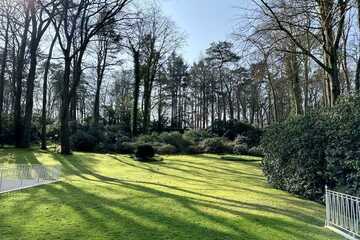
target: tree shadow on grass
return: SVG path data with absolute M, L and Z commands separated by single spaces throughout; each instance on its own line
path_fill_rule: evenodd
M 117 199 L 107 198 L 95 193 L 87 191 L 65 182 L 44 187 L 44 189 L 52 199 L 49 204 L 61 203 L 68 207 L 81 218 L 89 232 L 84 232 L 76 239 L 87 239 L 95 230 L 108 235 L 109 239 L 134 239 L 138 240 L 147 239 L 254 239 L 259 240 L 272 239 L 267 235 L 258 233 L 256 227 L 265 226 L 275 233 L 282 233 L 285 240 L 290 236 L 300 239 L 305 239 L 311 234 L 317 235 L 319 229 L 313 228 L 305 232 L 299 231 L 300 225 L 286 221 L 280 216 L 271 217 L 253 213 L 247 210 L 253 210 L 264 211 L 255 205 L 250 208 L 236 206 L 232 208 L 223 203 L 191 197 L 184 196 L 161 190 L 142 184 L 126 182 L 113 179 L 112 181 L 105 177 L 101 181 L 109 181 L 123 188 L 140 193 L 128 198 L 121 198 L 121 196 Z M 74 239 L 68 237 L 75 236 L 78 229 L 72 229 L 67 225 L 57 226 L 61 231 L 61 239 Z M 206 209 L 216 210 L 233 215 L 231 219 L 207 211 Z M 167 203 L 166 199 L 174 201 L 176 205 L 160 208 L 155 204 Z M 151 198 L 155 206 L 151 207 L 140 204 L 147 198 Z M 172 213 L 180 210 L 188 213 L 189 219 Z M 56 224 L 53 219 L 49 219 L 49 225 Z M 30 192 L 35 195 L 37 190 Z M 197 219 L 192 218 L 195 214 Z
M 332 239 L 333 235 L 321 230 L 322 223 L 319 219 L 304 212 L 297 211 L 292 209 L 281 209 L 267 205 L 245 202 L 215 194 L 201 192 L 163 182 L 152 182 L 145 179 L 134 181 L 106 176 L 95 167 L 100 160 L 83 154 L 66 157 L 59 155 L 52 156 L 62 164 L 64 173 L 78 176 L 85 181 L 71 183 L 67 181 L 58 184 L 45 186 L 41 188 L 25 191 L 25 199 L 21 199 L 21 202 L 27 202 L 15 213 L 19 217 L 38 212 L 36 204 L 54 206 L 65 206 L 71 209 L 70 213 L 78 217 L 74 223 L 80 227 L 74 227 L 70 224 L 63 223 L 59 224 L 55 217 L 50 217 L 47 225 L 40 228 L 44 237 L 56 226 L 59 239 L 91 239 L 94 234 L 99 234 L 97 239 L 132 239 L 136 240 L 157 239 L 250 239 L 260 240 L 271 239 L 278 234 L 283 237 L 277 239 L 309 239 L 309 236 L 329 236 L 328 239 Z M 169 164 L 162 165 L 160 170 L 153 169 L 146 165 L 133 164 L 130 159 L 120 159 L 122 163 L 141 171 L 146 170 L 156 174 L 161 174 L 173 178 L 178 178 L 179 181 L 186 180 L 197 181 L 193 178 L 181 179 L 183 169 L 178 167 L 179 174 L 166 174 L 166 169 L 173 167 Z M 25 234 L 26 230 L 20 229 L 18 225 L 10 225 L 10 231 L 17 231 L 20 235 Z M 0 226 L 4 226 L 13 216 L 2 216 Z M 275 199 L 279 196 L 259 191 L 263 194 L 268 194 L 269 198 Z M 113 192 L 112 197 L 103 196 L 102 192 Z M 312 227 L 306 226 L 305 222 L 316 225 Z M 41 195 L 42 191 L 47 191 L 47 195 Z M 195 164 L 187 164 L 189 168 Z M 215 185 L 218 190 L 222 186 Z M 201 171 L 207 172 L 207 167 Z M 113 186 L 108 189 L 106 185 Z M 247 191 L 254 190 L 243 188 Z M 61 209 L 56 215 L 61 214 Z M 235 175 L 239 173 L 227 173 Z M 202 184 L 208 184 L 202 180 Z M 113 193 L 116 189 L 119 193 Z M 40 197 L 40 201 L 34 200 Z M 212 167 L 217 169 L 217 165 Z M 216 169 L 216 174 L 220 174 Z M 197 174 L 197 170 L 192 174 Z M 287 221 L 291 219 L 296 221 Z
M 189 219 L 177 218 L 170 214 L 167 207 L 160 209 L 152 209 L 144 207 L 140 204 L 143 199 L 147 199 L 142 196 L 125 200 L 121 199 L 110 199 L 85 191 L 70 184 L 64 182 L 56 186 L 52 185 L 46 186 L 46 190 L 51 196 L 55 196 L 60 201 L 70 207 L 86 223 L 87 227 L 95 228 L 90 231 L 88 236 L 87 233 L 77 239 L 88 239 L 91 235 L 93 231 L 98 231 L 102 233 L 107 233 L 114 239 L 132 239 L 136 240 L 159 239 L 172 239 L 171 236 L 176 236 L 176 239 L 237 239 L 237 235 L 216 229 L 209 228 L 193 222 Z M 155 192 L 150 189 L 147 193 L 144 188 L 124 184 L 122 187 L 128 187 L 132 190 L 140 191 L 147 196 L 151 196 L 159 199 L 163 199 L 166 195 L 158 193 L 158 196 L 152 196 Z M 249 234 L 241 231 L 241 229 L 236 229 L 238 234 L 246 239 L 257 239 Z M 67 239 L 68 236 L 73 236 L 74 232 L 67 230 L 62 232 L 65 234 L 59 239 Z M 182 198 L 177 200 L 186 205 L 186 198 Z M 136 199 L 137 204 L 133 205 Z
M 91 176 L 103 182 L 109 183 L 118 181 L 123 182 L 131 182 L 140 184 L 155 185 L 178 191 L 182 194 L 193 194 L 205 197 L 209 197 L 221 201 L 229 202 L 243 206 L 243 202 L 210 195 L 206 195 L 190 190 L 195 183 L 204 184 L 215 190 L 229 188 L 229 181 L 234 182 L 231 187 L 232 191 L 239 191 L 239 194 L 244 194 L 244 192 L 253 193 L 267 197 L 270 199 L 277 199 L 285 201 L 290 204 L 299 209 L 304 209 L 304 199 L 300 198 L 295 198 L 295 196 L 286 194 L 280 191 L 272 192 L 268 191 L 275 191 L 270 185 L 266 183 L 265 178 L 251 172 L 246 172 L 235 169 L 223 168 L 216 165 L 209 167 L 204 166 L 202 162 L 181 160 L 177 161 L 171 161 L 167 164 L 163 164 L 157 169 L 152 168 L 152 164 L 134 162 L 133 160 L 125 157 L 119 157 L 116 155 L 109 155 L 114 159 L 128 166 L 134 167 L 134 169 L 144 170 L 153 173 L 180 180 L 189 182 L 189 188 L 181 188 L 165 184 L 142 181 L 130 181 L 126 179 L 121 179 L 104 176 L 98 173 L 94 172 L 91 162 L 99 161 L 88 157 L 85 161 L 72 159 L 71 162 L 61 156 L 60 162 L 64 159 L 67 166 L 73 169 L 78 169 L 76 172 L 81 175 Z M 254 209 L 258 208 L 267 211 L 275 211 L 280 214 L 284 214 L 287 216 L 303 219 L 309 216 L 299 211 L 294 211 L 287 209 L 270 208 L 270 209 L 263 208 L 263 205 L 255 205 Z M 241 183 L 243 179 L 251 180 L 251 185 L 259 188 L 252 188 L 244 187 Z M 322 227 L 323 222 L 317 218 L 313 217 L 307 221 Z M 169 170 L 177 170 L 178 174 L 168 174 Z M 187 177 L 189 174 L 195 177 L 202 177 L 200 178 Z M 178 167 L 183 165 L 186 169 Z M 211 172 L 215 175 L 210 175 Z M 221 176 L 228 176 L 226 177 L 219 177 Z M 198 171 L 200 168 L 202 171 Z M 88 178 L 86 180 L 92 180 Z
M 210 173 L 212 173 L 224 176 L 230 176 L 232 177 L 237 175 L 238 176 L 242 176 L 246 175 L 250 178 L 252 178 L 255 180 L 264 180 L 263 176 L 259 174 L 247 173 L 246 172 L 235 169 L 225 168 L 218 165 L 211 167 L 208 168 L 198 163 L 194 163 L 189 161 L 185 161 L 181 160 L 182 161 L 177 161 L 174 165 L 184 166 L 190 168 L 191 168 L 203 171 L 201 172 L 203 173 L 197 172 L 197 174 L 202 174 L 203 177 L 205 173 L 207 175 Z M 172 168 L 174 166 L 170 166 L 169 169 L 170 167 Z
M 9 148 L 0 148 L 0 164 L 3 163 L 7 163 L 12 164 L 16 163 L 19 164 L 40 164 L 40 163 L 35 155 L 35 151 L 27 149 L 19 149 L 13 148 L 7 147 Z
M 171 174 L 164 171 L 160 171 L 167 168 L 171 168 L 173 170 L 183 171 L 183 169 L 180 169 L 175 167 L 168 167 L 167 163 L 163 162 L 158 166 L 161 167 L 161 170 L 158 167 L 158 169 L 154 169 L 151 163 L 145 163 L 139 164 L 131 163 L 127 160 L 122 159 L 117 156 L 111 156 L 113 159 L 125 165 L 147 171 L 151 173 L 170 177 L 192 182 L 199 182 L 201 183 L 212 184 L 208 181 L 206 181 L 198 179 L 187 177 L 181 175 Z M 154 165 L 158 165 L 158 162 L 157 164 Z
M 110 183 L 133 183 L 138 184 L 153 185 L 178 191 L 183 194 L 191 194 L 214 199 L 218 201 L 229 202 L 238 206 L 248 205 L 252 207 L 252 209 L 260 209 L 285 215 L 294 218 L 304 219 L 309 215 L 305 215 L 300 212 L 287 209 L 269 208 L 263 205 L 254 205 L 231 199 L 228 199 L 212 195 L 204 194 L 186 189 L 159 183 L 156 183 L 144 181 L 133 181 L 105 176 L 104 176 L 94 171 L 92 162 L 99 161 L 90 157 L 85 160 L 80 160 L 75 156 L 71 156 L 71 160 L 59 155 L 54 156 L 61 162 L 65 169 L 71 169 L 72 173 L 77 175 L 86 180 L 92 181 L 95 180 L 86 176 L 91 176 L 101 182 Z M 143 170 L 147 170 L 153 173 L 175 178 L 196 182 L 196 181 L 218 189 L 224 186 L 213 181 L 205 181 L 192 178 L 182 177 L 181 174 L 176 175 L 174 174 L 167 174 L 162 171 L 156 171 L 141 164 L 139 165 L 133 164 L 130 159 L 124 160 L 111 156 L 114 158 L 129 166 Z M 241 190 L 244 192 L 250 192 L 267 196 L 270 198 L 277 198 L 288 202 L 292 204 L 296 207 L 302 208 L 304 204 L 303 199 L 294 199 L 294 197 L 288 197 L 283 194 L 269 193 L 265 191 L 261 191 L 254 189 L 247 188 L 243 186 L 236 186 L 236 189 Z M 323 223 L 317 218 L 312 217 L 309 222 L 314 223 L 320 227 Z M 238 177 L 247 173 L 234 172 L 232 174 Z M 172 169 L 174 169 L 174 166 L 170 166 L 165 164 L 161 167 Z M 190 172 L 183 169 L 175 168 L 178 170 L 188 173 Z M 182 160 L 176 163 L 178 164 L 182 164 Z M 188 167 L 197 167 L 195 166 L 189 165 Z M 198 171 L 194 175 L 198 175 Z M 206 172 L 208 169 L 204 169 Z M 261 187 L 265 184 L 265 183 Z
M 97 181 L 105 183 L 113 184 L 117 184 L 134 187 L 136 189 L 141 189 L 146 190 L 150 186 L 160 187 L 164 189 L 168 189 L 180 193 L 176 195 L 169 195 L 170 199 L 172 197 L 176 198 L 180 195 L 190 195 L 198 197 L 208 198 L 217 201 L 222 203 L 220 204 L 227 204 L 231 207 L 235 207 L 248 208 L 253 210 L 257 209 L 258 210 L 284 215 L 292 218 L 299 219 L 303 221 L 305 219 L 321 227 L 322 223 L 318 218 L 311 217 L 300 212 L 289 209 L 284 209 L 284 210 L 263 205 L 248 203 L 236 200 L 203 193 L 190 190 L 166 184 L 150 182 L 146 181 L 133 181 L 116 178 L 105 176 L 95 172 L 88 166 L 84 165 L 82 161 L 75 161 L 70 163 L 76 168 L 78 173 L 82 174 L 78 175 L 87 180 L 92 181 Z M 279 197 L 274 194 L 266 193 L 252 189 L 242 187 L 238 187 L 246 191 L 251 191 L 256 192 L 260 194 L 266 194 L 270 197 L 274 198 Z M 69 162 L 63 162 L 64 165 L 69 164 Z M 89 178 L 85 176 L 85 175 L 94 177 L 93 178 Z M 304 202 L 300 202 L 296 204 L 304 204 Z
M 216 166 L 217 171 L 212 168 L 207 168 L 202 166 L 198 166 L 201 164 L 193 164 L 190 162 L 181 160 L 179 161 L 172 161 L 164 162 L 154 170 L 153 165 L 145 163 L 138 164 L 138 163 L 130 161 L 121 157 L 115 156 L 110 156 L 114 159 L 125 165 L 147 171 L 151 173 L 165 176 L 186 181 L 193 183 L 200 183 L 210 185 L 208 186 L 224 187 L 224 184 L 219 181 L 226 181 L 233 180 L 235 177 L 239 182 L 243 179 L 247 178 L 254 181 L 253 185 L 257 185 L 260 180 L 265 180 L 259 175 L 251 174 L 236 170 L 224 169 L 220 167 Z M 203 179 L 211 179 L 212 177 L 216 178 L 216 181 L 208 180 Z M 168 172 L 177 172 L 177 174 L 172 174 Z M 214 176 L 210 175 L 213 172 Z M 236 186 L 234 190 L 238 189 Z M 187 177 L 190 175 L 192 177 Z

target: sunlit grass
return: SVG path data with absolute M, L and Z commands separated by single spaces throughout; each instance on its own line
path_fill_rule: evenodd
M 341 239 L 324 229 L 324 208 L 319 204 L 304 200 L 270 187 L 266 182 L 259 167 L 259 162 L 254 162 L 257 158 L 241 156 L 242 161 L 220 160 L 221 156 L 211 155 L 181 156 L 164 156 L 161 163 L 140 163 L 124 155 L 76 153 L 72 156 L 64 157 L 51 152 L 8 149 L 0 151 L 0 162 L 12 162 L 33 164 L 38 163 L 50 165 L 61 164 L 63 169 L 63 181 L 59 183 L 35 188 L 20 192 L 0 196 L 0 240 L 72 239 L 122 239 L 126 240 L 189 239 L 199 240 L 208 239 L 240 239 L 244 240 L 253 239 L 273 240 L 287 239 Z M 240 158 L 232 156 L 224 156 L 228 158 Z

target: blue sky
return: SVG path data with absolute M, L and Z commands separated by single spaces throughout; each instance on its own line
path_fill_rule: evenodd
M 234 26 L 244 12 L 240 8 L 249 8 L 251 4 L 251 0 L 161 0 L 163 10 L 165 14 L 175 21 L 179 28 L 186 33 L 187 39 L 187 43 L 183 48 L 182 53 L 186 60 L 190 63 L 197 60 L 199 58 L 200 54 L 205 52 L 211 42 L 216 41 L 225 40 L 229 38 Z

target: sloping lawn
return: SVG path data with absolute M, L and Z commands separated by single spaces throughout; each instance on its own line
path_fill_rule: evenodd
M 76 153 L 72 156 L 65 157 L 49 152 L 7 149 L 0 151 L 0 162 L 62 164 L 64 174 L 63 181 L 59 183 L 35 188 L 0 196 L 0 240 L 36 240 L 40 239 L 81 240 L 106 239 L 123 240 L 156 240 L 160 239 L 179 240 L 191 239 L 196 240 L 231 240 L 236 239 L 247 240 L 254 239 L 258 240 L 321 239 L 341 239 L 332 233 L 324 229 L 324 209 L 321 205 L 301 199 L 270 187 L 266 182 L 259 167 L 259 163 L 250 157 L 242 157 L 242 161 L 233 161 L 239 159 L 229 156 L 222 160 L 215 155 L 181 156 L 165 156 L 163 162 L 146 164 L 137 162 L 124 155 L 107 155 L 83 153 Z

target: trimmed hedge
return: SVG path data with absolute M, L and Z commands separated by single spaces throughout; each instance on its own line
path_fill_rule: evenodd
M 263 170 L 268 179 L 269 183 L 278 188 L 297 194 L 301 195 L 307 198 L 319 201 L 323 198 L 325 185 L 327 185 L 332 189 L 355 195 L 360 195 L 360 97 L 343 98 L 333 109 L 325 109 L 303 116 L 291 119 L 283 123 L 271 126 L 266 131 L 262 143 L 262 147 L 264 151 L 265 157 L 263 161 Z

